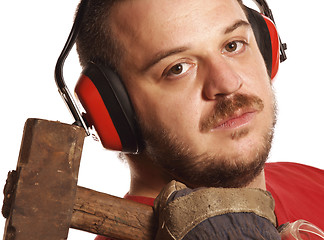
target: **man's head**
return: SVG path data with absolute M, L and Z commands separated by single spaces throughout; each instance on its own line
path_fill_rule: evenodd
M 210 186 L 239 187 L 245 185 L 261 172 L 270 148 L 275 120 L 275 101 L 266 67 L 256 42 L 250 25 L 241 6 L 236 0 L 173 1 L 125 0 L 114 3 L 107 1 L 101 1 L 103 5 L 111 6 L 110 11 L 104 11 L 101 19 L 104 23 L 97 28 L 90 20 L 81 32 L 78 42 L 81 63 L 91 60 L 110 65 L 117 70 L 124 82 L 136 111 L 146 146 L 143 152 L 136 156 L 128 156 L 130 161 L 142 158 L 160 168 L 167 174 L 191 186 Z M 86 35 L 92 32 L 94 39 L 93 46 L 82 45 Z M 107 50 L 101 40 L 110 36 L 106 43 L 114 47 Z M 108 62 L 106 52 L 110 50 L 113 57 Z M 95 10 L 87 14 L 96 14 Z

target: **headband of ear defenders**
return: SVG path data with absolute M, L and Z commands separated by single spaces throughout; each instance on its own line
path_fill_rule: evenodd
M 62 72 L 64 62 L 74 44 L 81 25 L 84 13 L 90 0 L 82 0 L 69 37 L 57 62 L 55 70 L 55 78 L 59 91 L 71 112 L 75 120 L 75 124 L 82 126 L 89 135 L 89 128 L 94 127 L 104 147 L 111 150 L 116 150 L 129 153 L 139 153 L 143 148 L 143 144 L 138 125 L 135 112 L 123 82 L 115 72 L 107 66 L 103 66 L 97 63 L 91 62 L 85 67 L 76 85 L 75 92 L 85 111 L 85 114 L 81 115 L 80 111 L 75 103 L 64 82 Z M 265 0 L 254 0 L 260 9 L 260 13 L 247 7 L 247 15 L 257 41 L 261 53 L 265 61 L 269 75 L 273 80 L 278 70 L 279 62 L 286 59 L 285 51 L 286 47 L 281 42 L 276 29 L 271 11 Z
M 64 63 L 76 40 L 82 21 L 84 15 L 88 4 L 89 0 L 81 0 L 79 7 L 79 10 L 75 18 L 74 23 L 71 30 L 67 40 L 59 57 L 56 64 L 54 74 L 55 80 L 59 93 L 63 99 L 67 106 L 75 121 L 73 124 L 83 127 L 88 135 L 90 135 L 88 127 L 85 121 L 82 116 L 80 111 L 73 98 L 64 80 L 63 73 L 63 69 Z

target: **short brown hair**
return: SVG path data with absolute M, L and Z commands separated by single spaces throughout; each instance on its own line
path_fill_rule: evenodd
M 122 47 L 120 43 L 114 36 L 110 27 L 109 21 L 108 19 L 112 8 L 115 3 L 122 0 L 91 0 L 88 4 L 82 23 L 76 42 L 77 49 L 81 66 L 85 67 L 88 62 L 93 61 L 116 69 L 121 56 L 123 52 Z

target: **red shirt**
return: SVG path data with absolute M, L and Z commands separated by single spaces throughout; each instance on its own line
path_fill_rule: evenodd
M 324 230 L 324 170 L 318 169 L 313 167 L 295 163 L 282 162 L 280 163 L 266 163 L 265 170 L 266 186 L 268 191 L 270 191 L 275 201 L 275 212 L 279 226 L 284 223 L 291 222 L 301 219 L 311 222 L 320 228 Z M 125 198 L 128 199 L 145 204 L 153 206 L 154 199 L 140 196 L 134 196 L 126 195 Z M 95 240 L 108 240 L 110 239 L 98 235 Z
M 324 171 L 313 167 L 295 163 L 268 163 L 265 168 L 266 186 L 268 191 L 270 191 L 275 201 L 275 213 L 277 217 L 278 225 L 288 222 L 293 222 L 299 219 L 302 219 L 310 222 L 322 229 L 324 229 Z

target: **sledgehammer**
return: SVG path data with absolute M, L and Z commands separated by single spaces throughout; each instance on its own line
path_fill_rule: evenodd
M 117 239 L 139 240 L 137 239 L 153 239 L 155 231 L 155 224 L 152 207 L 130 201 L 77 186 L 78 174 L 85 133 L 83 128 L 58 122 L 36 119 L 28 119 L 25 125 L 19 157 L 16 170 L 9 173 L 4 192 L 5 196 L 2 210 L 3 215 L 7 218 L 4 233 L 4 240 L 41 240 L 45 239 L 52 240 L 67 239 L 69 227 Z

